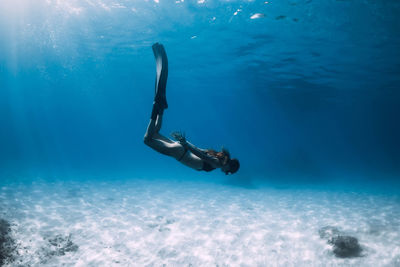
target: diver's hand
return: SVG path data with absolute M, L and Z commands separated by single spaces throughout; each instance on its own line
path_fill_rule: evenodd
M 174 132 L 173 133 L 172 131 L 171 136 L 180 143 L 182 144 L 186 144 L 186 141 L 185 134 L 181 132 L 177 131 Z

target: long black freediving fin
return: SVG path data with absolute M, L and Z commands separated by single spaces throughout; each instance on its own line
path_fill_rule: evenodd
M 158 43 L 154 43 L 152 47 L 156 62 L 156 74 L 155 89 L 155 93 L 154 104 L 157 105 L 162 115 L 163 110 L 168 108 L 166 96 L 166 87 L 168 75 L 168 61 L 166 53 L 163 45 Z

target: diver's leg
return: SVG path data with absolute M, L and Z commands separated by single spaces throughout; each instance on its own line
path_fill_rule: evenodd
M 160 139 L 165 142 L 170 143 L 174 143 L 174 141 L 166 137 L 159 133 L 160 130 L 162 125 L 162 121 L 163 115 L 159 114 L 155 123 L 155 132 L 153 136 L 154 139 Z
M 157 104 L 153 104 L 153 108 L 150 122 L 146 132 L 145 137 L 146 139 L 146 136 L 155 139 L 160 139 L 168 143 L 173 143 L 174 141 L 160 134 L 159 135 L 160 128 L 161 130 L 163 115 L 159 113 Z
M 153 139 L 147 139 L 145 138 L 144 143 L 145 141 L 145 144 L 162 154 L 173 157 L 177 159 L 181 157 L 185 150 L 182 145 L 176 142 L 169 143 L 164 141 L 160 139 L 156 139 L 152 138 Z
M 162 115 L 157 115 L 156 113 L 157 109 L 157 105 L 153 105 L 153 109 L 151 117 L 151 119 L 147 128 L 144 138 L 144 143 L 149 146 L 163 154 L 171 155 L 171 156 L 175 155 L 175 152 L 168 152 L 167 150 L 171 148 L 171 147 L 175 142 L 164 136 L 159 133 L 162 123 Z
M 166 53 L 164 48 L 162 44 L 155 43 L 152 47 L 156 62 L 156 70 L 155 93 L 155 97 L 154 102 L 159 108 L 159 114 L 163 114 L 163 110 L 168 108 L 166 97 L 166 87 L 168 75 L 168 61 Z
M 155 130 L 157 134 L 160 130 L 162 125 L 162 123 L 163 115 L 159 114 L 161 115 L 158 115 L 155 123 Z
M 149 139 L 153 139 L 154 134 L 156 133 L 156 129 L 155 124 L 156 124 L 156 120 L 152 119 L 151 119 L 147 128 L 144 138 L 145 140 Z
M 185 151 L 182 145 L 167 138 L 159 133 L 162 123 L 162 117 L 164 109 L 169 108 L 166 99 L 166 86 L 168 74 L 168 61 L 164 46 L 156 42 L 152 47 L 156 61 L 156 74 L 155 95 L 151 117 L 144 139 L 145 144 L 157 151 L 163 154 L 177 158 L 180 158 Z
M 175 158 L 179 158 L 184 152 L 185 150 L 182 145 L 167 138 L 156 132 L 156 120 L 151 119 L 146 132 L 146 133 L 144 137 L 144 143 L 155 150 L 165 155 L 171 156 Z

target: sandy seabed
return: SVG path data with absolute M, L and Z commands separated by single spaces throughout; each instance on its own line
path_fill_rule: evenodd
M 193 181 L 172 181 L 136 179 L 128 181 L 59 181 L 53 182 L 38 180 L 30 182 L 0 183 L 0 218 L 6 219 L 11 225 L 11 235 L 15 242 L 16 249 L 14 261 L 5 266 L 400 266 L 400 197 L 394 194 L 374 194 L 358 191 L 349 191 L 262 187 L 248 189 L 222 184 Z M 319 229 L 326 226 L 332 226 L 347 234 L 357 238 L 363 250 L 359 257 L 349 258 L 339 258 L 335 256 L 330 245 L 319 234 Z

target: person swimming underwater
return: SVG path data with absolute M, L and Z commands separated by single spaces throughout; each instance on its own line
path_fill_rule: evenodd
M 177 141 L 169 139 L 159 133 L 162 123 L 163 113 L 168 107 L 166 96 L 166 86 L 168 74 L 168 60 L 163 44 L 155 43 L 152 47 L 156 62 L 156 72 L 155 95 L 151 117 L 147 130 L 144 137 L 144 143 L 156 151 L 165 155 L 173 157 L 183 164 L 197 170 L 202 170 L 208 172 L 220 168 L 226 174 L 232 174 L 237 172 L 240 166 L 239 161 L 231 158 L 228 150 L 224 149 L 218 152 L 211 149 L 202 149 L 195 146 L 186 140 L 185 136 L 179 132 L 175 132 L 170 135 Z

